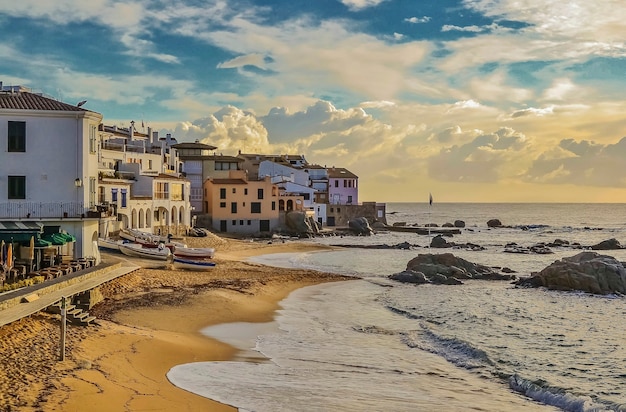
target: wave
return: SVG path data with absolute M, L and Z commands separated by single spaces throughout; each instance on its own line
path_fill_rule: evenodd
M 557 407 L 568 412 L 600 412 L 604 411 L 621 412 L 626 412 L 626 404 L 601 403 L 588 396 L 578 396 L 567 392 L 560 388 L 551 387 L 542 381 L 535 382 L 522 378 L 516 374 L 509 377 L 509 385 L 513 390 L 541 403 Z
M 493 366 L 494 364 L 485 351 L 474 347 L 469 343 L 457 338 L 447 338 L 439 336 L 422 324 L 422 330 L 403 333 L 403 340 L 406 345 L 412 348 L 417 348 L 440 356 L 455 365 L 467 369 L 483 369 Z

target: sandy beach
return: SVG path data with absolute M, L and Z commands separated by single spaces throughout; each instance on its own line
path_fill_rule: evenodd
M 199 331 L 206 326 L 232 322 L 266 322 L 272 319 L 280 301 L 292 291 L 304 286 L 347 279 L 341 276 L 312 271 L 277 268 L 244 262 L 247 257 L 263 254 L 328 250 L 323 246 L 300 241 L 275 242 L 261 241 L 255 242 L 221 238 L 211 235 L 204 238 L 186 238 L 185 242 L 191 247 L 215 247 L 217 267 L 210 272 L 176 271 L 160 263 L 140 264 L 142 268 L 100 287 L 106 300 L 89 311 L 99 318 L 96 325 L 85 327 L 68 325 L 66 361 L 59 361 L 58 343 L 60 334 L 59 316 L 41 313 L 0 328 L 0 411 L 231 411 L 235 409 L 177 388 L 167 380 L 166 374 L 172 366 L 189 362 L 233 359 L 238 349 L 202 335 Z

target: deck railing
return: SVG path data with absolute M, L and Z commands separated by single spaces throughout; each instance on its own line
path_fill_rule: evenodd
M 49 218 L 75 218 L 84 217 L 88 214 L 89 210 L 83 202 L 51 202 L 47 203 L 39 202 L 6 202 L 0 204 L 0 219 L 26 219 Z

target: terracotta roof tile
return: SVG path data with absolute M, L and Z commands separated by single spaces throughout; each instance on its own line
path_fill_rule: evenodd
M 82 108 L 55 100 L 38 94 L 21 91 L 19 92 L 0 92 L 0 109 L 31 110 L 64 111 L 70 111 L 74 112 L 79 111 L 88 111 Z

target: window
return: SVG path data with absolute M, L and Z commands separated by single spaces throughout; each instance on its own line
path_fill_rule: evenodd
M 91 207 L 95 206 L 96 201 L 97 185 L 96 178 L 94 177 L 90 177 L 89 180 L 89 206 Z
M 96 145 L 97 127 L 94 125 L 90 125 L 89 134 L 89 152 L 93 154 L 94 153 L 96 153 Z
M 220 199 L 226 199 L 226 188 L 220 188 Z
M 276 210 L 276 202 L 274 201 L 272 201 L 271 208 L 271 210 Z
M 26 137 L 25 130 L 25 122 L 15 121 L 8 121 L 8 152 L 25 152 L 25 141 Z
M 244 195 L 247 195 L 248 193 L 248 189 L 246 188 L 244 188 Z
M 251 205 L 251 213 L 261 213 L 261 203 L 259 202 L 252 202 Z
M 122 203 L 121 206 L 123 208 L 127 207 L 127 189 L 121 189 L 121 198 L 122 196 L 121 203 Z
M 347 187 L 347 181 L 345 180 L 344 179 L 343 184 L 344 188 Z
M 226 202 L 220 202 L 220 208 L 226 208 Z
M 339 182 L 340 181 L 336 180 L 335 179 L 334 184 L 335 187 L 339 187 Z
M 251 224 L 251 220 L 247 220 L 247 225 L 250 226 Z
M 262 188 L 259 188 L 258 191 L 258 199 L 263 199 L 264 197 L 264 192 Z
M 348 199 L 347 202 L 351 204 L 352 202 L 352 196 L 350 195 L 348 195 Z
M 239 223 L 240 226 L 243 226 L 244 224 L 244 220 L 240 220 Z
M 232 225 L 235 226 L 236 226 L 237 221 L 236 220 L 232 220 Z
M 8 176 L 8 199 L 24 199 L 26 198 L 25 194 L 26 190 L 25 186 L 26 182 L 26 176 Z
M 112 188 L 112 202 L 115 203 L 116 203 L 118 199 L 117 200 L 118 189 L 116 188 Z
M 236 202 L 232 202 L 231 205 L 231 213 L 236 214 L 237 212 L 237 204 Z
M 232 193 L 235 194 L 236 192 L 236 188 L 232 188 Z

